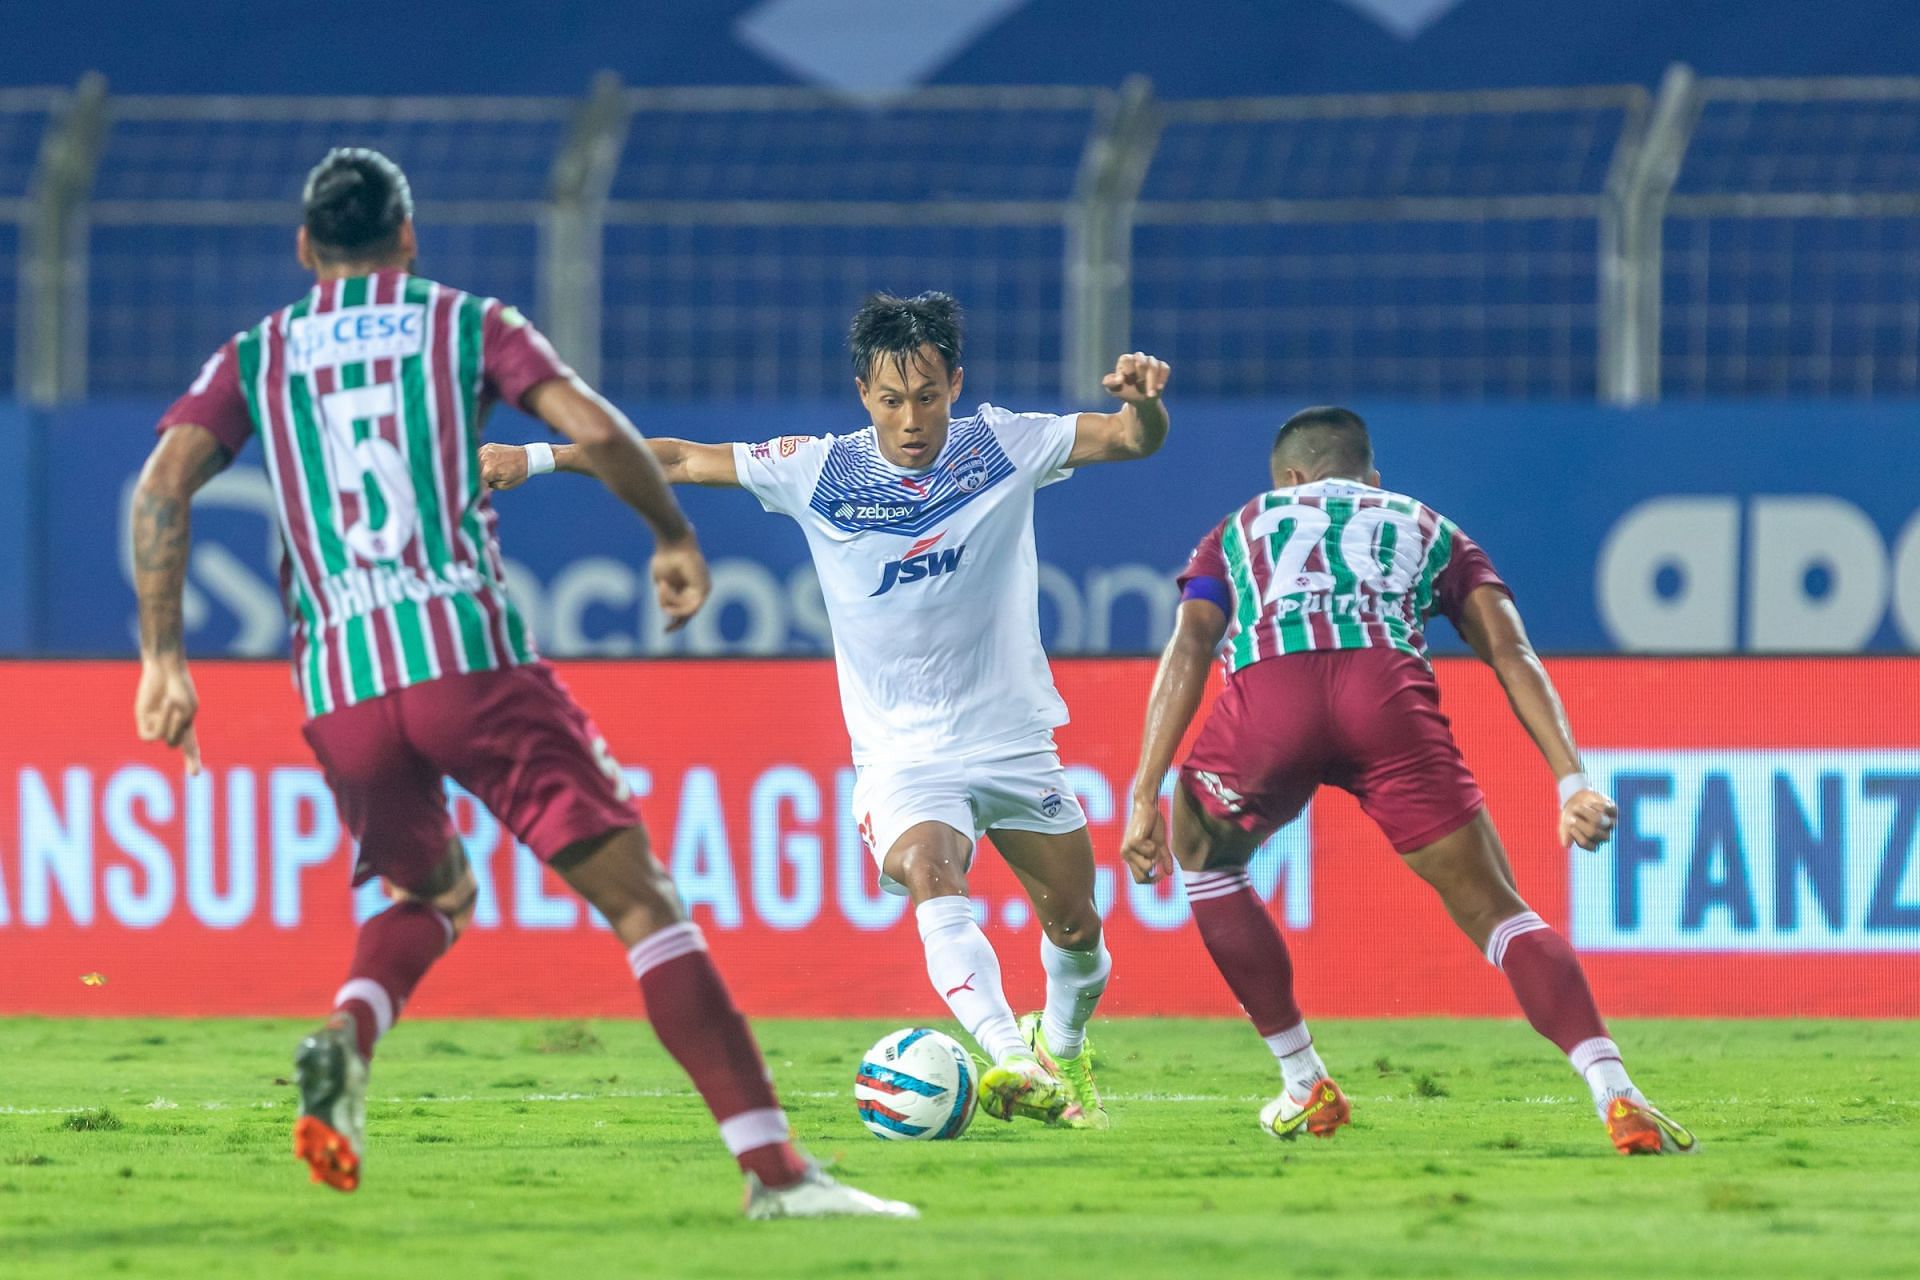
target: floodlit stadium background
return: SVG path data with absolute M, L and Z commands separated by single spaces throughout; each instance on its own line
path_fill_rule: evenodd
M 305 287 L 290 252 L 299 179 L 329 145 L 377 145 L 411 172 L 427 273 L 516 301 L 647 430 L 714 440 L 857 428 L 840 334 L 864 291 L 949 289 L 970 309 L 969 394 L 1033 410 L 1097 403 L 1097 374 L 1120 349 L 1149 349 L 1173 363 L 1174 438 L 1152 462 L 1090 472 L 1039 501 L 1043 627 L 1076 720 L 1061 736 L 1108 868 L 1153 652 L 1172 617 L 1171 571 L 1218 516 L 1259 485 L 1273 425 L 1304 402 L 1351 401 L 1374 422 L 1385 480 L 1439 505 L 1489 549 L 1561 680 L 1592 766 L 1623 802 L 1621 836 L 1596 855 L 1552 847 L 1551 781 L 1485 673 L 1449 659 L 1441 684 L 1535 906 L 1575 941 L 1610 1012 L 1911 1014 L 1920 944 L 1920 578 L 1920 76 L 1920 33 L 1897 5 L 1861 4 L 1820 23 L 1786 0 L 1739 8 L 1687 2 L 1651 29 L 1636 6 L 1340 0 L 1285 5 L 1251 31 L 1242 6 L 1197 6 L 1151 47 L 1112 36 L 1151 7 L 1052 0 L 945 4 L 941 20 L 825 29 L 802 0 L 735 1 L 643 33 L 586 11 L 551 48 L 507 39 L 513 10 L 466 6 L 469 40 L 350 52 L 324 33 L 294 61 L 244 22 L 217 59 L 192 32 L 96 32 L 86 48 L 34 13 L 0 64 L 0 558 L 0 1012 L 308 1012 L 328 994 L 283 957 L 349 945 L 348 850 L 295 727 L 263 472 L 248 455 L 202 495 L 187 618 L 203 694 L 207 781 L 131 740 L 132 602 L 123 553 L 125 497 L 159 412 L 226 335 Z M 543 647 L 564 666 L 642 791 L 651 826 L 749 1008 L 761 1013 L 934 1013 L 909 937 L 853 836 L 824 617 L 800 536 L 741 494 L 686 494 L 717 571 L 715 604 L 685 636 L 664 636 L 645 596 L 640 526 L 589 485 L 552 480 L 501 500 L 506 555 Z M 1326 796 L 1256 864 L 1324 1013 L 1505 1013 L 1506 993 L 1342 796 Z M 466 799 L 455 802 L 488 882 L 478 932 L 422 992 L 420 1013 L 630 1013 L 630 993 L 587 917 Z M 1133 891 L 1110 869 L 1117 1012 L 1232 1012 L 1189 931 L 1179 890 Z M 1036 934 L 989 854 L 980 899 L 1011 937 Z M 1031 947 L 1002 945 L 1015 985 L 1033 979 Z M 530 439 L 532 424 L 502 412 L 494 438 Z M 506 47 L 512 60 L 472 65 L 465 50 Z

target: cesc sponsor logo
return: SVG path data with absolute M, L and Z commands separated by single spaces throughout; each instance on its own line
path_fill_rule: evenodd
M 1661 496 L 1635 505 L 1613 525 L 1600 548 L 1595 581 L 1598 610 L 1612 640 L 1624 650 L 1646 652 L 1855 652 L 1870 648 L 1890 616 L 1907 648 L 1920 648 L 1920 511 L 1890 541 L 1858 505 L 1830 495 L 1767 495 L 1744 500 L 1730 495 Z
M 425 307 L 417 304 L 383 304 L 347 308 L 319 315 L 296 318 L 288 325 L 287 352 L 289 368 L 297 372 L 371 359 L 402 357 L 419 353 L 424 345 Z
M 885 595 L 899 584 L 929 579 L 958 571 L 967 544 L 941 549 L 934 549 L 944 535 L 942 531 L 911 545 L 903 556 L 882 565 L 882 582 L 869 598 Z
M 1920 869 L 1914 856 L 1920 829 L 1920 751 L 1770 750 L 1589 751 L 1588 770 L 1621 806 L 1614 839 L 1597 851 L 1571 851 L 1572 940 L 1580 949 L 1606 951 L 1779 952 L 1920 952 Z

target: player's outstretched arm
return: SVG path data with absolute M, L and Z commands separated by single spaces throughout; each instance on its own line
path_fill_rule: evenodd
M 1169 430 L 1169 419 L 1161 396 L 1171 372 L 1166 362 L 1141 352 L 1119 356 L 1114 371 L 1103 378 L 1104 389 L 1124 402 L 1120 411 L 1109 414 L 1081 413 L 1077 419 L 1074 445 L 1065 464 L 1072 468 L 1098 463 L 1134 460 L 1149 456 L 1159 449 Z
M 488 443 L 480 448 L 482 480 L 495 491 L 515 488 L 533 476 L 551 471 L 594 474 L 587 455 L 580 445 L 547 446 L 542 443 L 524 446 Z M 678 439 L 648 437 L 643 440 L 669 484 L 692 484 L 717 487 L 739 487 L 732 444 L 705 444 Z
M 670 619 L 668 631 L 684 626 L 701 607 L 710 589 L 709 573 L 692 527 L 668 486 L 668 477 L 639 432 L 622 413 L 577 377 L 548 379 L 532 388 L 523 399 L 526 408 L 572 441 L 579 469 L 590 473 L 643 517 L 654 532 L 656 547 L 651 568 L 659 604 Z
M 1140 754 L 1132 786 L 1131 807 L 1121 851 L 1136 882 L 1149 884 L 1173 872 L 1173 864 L 1159 799 L 1162 781 L 1203 697 L 1210 665 L 1226 629 L 1226 615 L 1217 604 L 1205 599 L 1187 599 L 1179 606 L 1174 633 L 1163 651 L 1150 694 Z
M 1592 850 L 1609 839 L 1618 812 L 1613 800 L 1588 783 L 1563 704 L 1545 669 L 1531 645 L 1520 616 L 1510 596 L 1498 587 L 1482 586 L 1470 592 L 1457 617 L 1460 633 L 1478 656 L 1494 670 L 1516 714 L 1559 781 L 1561 808 L 1559 835 L 1562 842 Z
M 140 626 L 141 673 L 135 708 L 137 735 L 147 741 L 159 740 L 183 752 L 188 773 L 199 774 L 201 763 L 195 728 L 198 706 L 184 651 L 182 599 L 191 540 L 190 511 L 192 496 L 229 463 L 231 455 L 210 431 L 197 425 L 175 425 L 164 432 L 142 470 L 132 497 L 131 526 L 132 555 Z

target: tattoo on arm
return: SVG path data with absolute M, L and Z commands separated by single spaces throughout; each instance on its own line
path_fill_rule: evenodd
M 135 490 L 132 509 L 132 534 L 135 586 L 139 607 L 141 649 L 144 656 L 178 654 L 183 648 L 182 598 L 191 538 L 190 507 L 192 495 L 226 465 L 231 455 L 210 438 L 195 450 L 202 455 L 181 460 L 188 465 L 175 469 L 150 466 Z M 180 470 L 180 479 L 169 479 L 157 474 L 164 470 Z

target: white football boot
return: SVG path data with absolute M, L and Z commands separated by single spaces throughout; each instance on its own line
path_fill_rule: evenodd
M 817 1162 L 808 1159 L 806 1173 L 796 1182 L 783 1188 L 769 1188 L 753 1173 L 747 1173 L 744 1215 L 750 1220 L 847 1216 L 904 1219 L 918 1219 L 919 1211 L 909 1203 L 884 1199 L 838 1182 L 821 1170 Z

